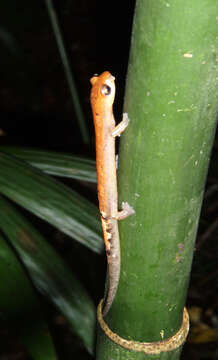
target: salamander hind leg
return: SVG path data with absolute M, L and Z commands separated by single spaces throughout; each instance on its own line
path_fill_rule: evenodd
M 122 202 L 122 210 L 117 212 L 116 218 L 117 220 L 121 220 L 124 219 L 133 214 L 135 214 L 135 210 L 126 202 Z

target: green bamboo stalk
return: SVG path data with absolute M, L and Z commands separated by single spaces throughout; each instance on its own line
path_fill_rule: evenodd
M 110 328 L 120 336 L 128 340 L 153 342 L 172 337 L 180 327 L 183 309 L 185 303 L 195 241 L 211 149 L 215 132 L 217 108 L 217 92 L 215 84 L 217 66 L 215 52 L 215 44 L 217 33 L 216 11 L 217 5 L 214 0 L 155 0 L 137 0 L 136 5 L 124 108 L 130 118 L 130 125 L 122 137 L 119 160 L 119 201 L 126 201 L 135 208 L 136 214 L 119 223 L 121 243 L 121 275 L 117 295 L 110 311 L 105 319 Z M 179 359 L 182 348 L 155 356 L 125 350 L 111 341 L 99 330 L 97 353 L 97 359 Z

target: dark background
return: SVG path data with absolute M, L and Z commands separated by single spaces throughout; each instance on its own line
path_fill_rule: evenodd
M 93 126 L 89 101 L 90 86 L 89 79 L 96 73 L 108 70 L 116 77 L 117 91 L 115 113 L 117 118 L 121 118 L 125 81 L 135 0 L 126 0 L 125 2 L 88 0 L 63 0 L 54 2 L 80 99 L 85 116 L 91 144 L 84 145 L 80 133 L 58 48 L 44 1 L 10 0 L 0 2 L 0 126 L 6 135 L 0 137 L 0 144 L 8 144 L 60 151 L 65 151 L 94 158 L 95 154 Z M 192 271 L 192 275 L 188 297 L 189 314 L 201 314 L 197 318 L 197 322 L 192 324 L 192 335 L 185 347 L 183 356 L 187 359 L 218 359 L 218 299 L 217 295 L 218 285 L 218 272 L 217 263 L 218 247 L 217 243 L 218 227 L 217 211 L 218 205 L 218 178 L 217 173 L 218 143 L 216 137 L 207 183 L 205 200 L 203 205 Z M 0 358 L 9 359 L 28 359 L 16 338 L 2 326 L 0 335 L 5 337 L 5 346 L 0 348 Z M 104 278 L 102 271 L 102 260 L 95 260 L 94 274 L 99 273 L 99 286 L 85 283 L 96 302 L 102 293 Z M 64 326 L 55 330 L 56 338 L 65 346 L 75 346 L 69 339 L 71 335 L 66 323 Z M 70 262 L 67 256 L 70 247 L 62 241 L 61 246 L 56 240 L 56 249 Z M 82 247 L 73 244 L 75 253 L 82 253 L 84 264 L 91 254 Z M 96 188 L 89 188 L 90 198 L 96 199 Z M 85 351 L 79 358 L 90 359 Z M 41 226 L 41 231 L 48 232 L 52 229 Z M 63 358 L 68 359 L 71 355 L 66 352 Z M 87 190 L 80 187 L 80 191 L 87 194 Z M 60 336 L 65 337 L 60 341 Z

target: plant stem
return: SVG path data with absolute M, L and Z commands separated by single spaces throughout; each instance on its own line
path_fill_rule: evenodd
M 119 160 L 119 200 L 128 202 L 135 210 L 137 214 L 119 223 L 121 246 L 121 275 L 118 291 L 111 309 L 105 319 L 112 331 L 129 340 L 154 342 L 169 338 L 176 333 L 180 326 L 188 286 L 194 247 L 210 155 L 216 126 L 217 96 L 215 85 L 216 71 L 215 43 L 217 34 L 216 5 L 213 0 L 167 0 L 137 0 L 136 6 L 128 71 L 124 109 L 130 117 L 130 124 L 124 135 L 122 135 Z M 153 355 L 127 351 L 110 341 L 99 331 L 97 359 L 154 359 Z M 172 352 L 161 353 L 156 359 L 179 359 L 181 348 Z
M 69 61 L 65 47 L 58 20 L 53 4 L 52 0 L 45 0 L 51 22 L 57 43 L 61 58 L 64 68 L 69 88 L 73 103 L 75 111 L 79 124 L 83 140 L 85 144 L 89 144 L 89 137 L 87 128 L 84 115 L 82 109 L 77 91 L 73 75 L 71 70 Z

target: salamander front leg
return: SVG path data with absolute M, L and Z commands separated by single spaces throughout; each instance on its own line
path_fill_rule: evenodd
M 112 133 L 112 135 L 113 137 L 120 136 L 123 131 L 125 130 L 128 125 L 130 120 L 127 113 L 123 113 L 123 118 L 121 122 L 115 127 Z

